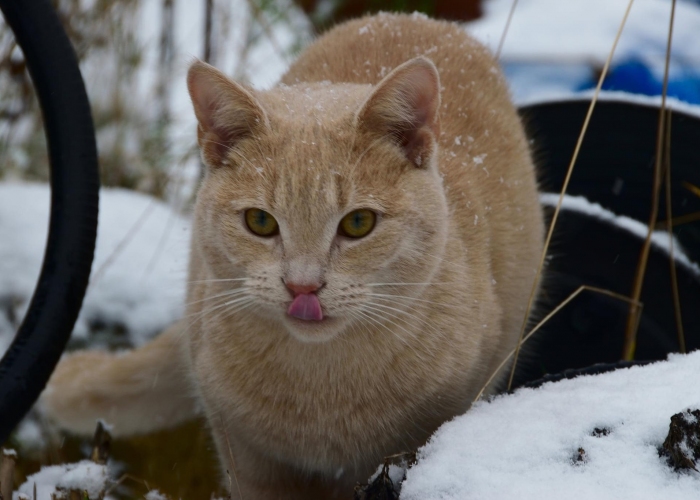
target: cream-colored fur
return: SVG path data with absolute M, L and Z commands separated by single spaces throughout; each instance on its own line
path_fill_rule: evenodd
M 147 346 L 128 355 L 76 354 L 61 362 L 42 401 L 45 410 L 66 428 L 89 433 L 94 417 L 113 421 L 116 433 L 142 432 L 195 415 L 197 402 L 208 419 L 224 468 L 236 471 L 243 500 L 350 498 L 355 481 L 364 481 L 386 455 L 416 449 L 443 422 L 464 411 L 499 362 L 515 346 L 542 249 L 543 229 L 533 165 L 521 124 L 509 98 L 504 79 L 488 52 L 455 25 L 414 16 L 384 14 L 339 25 L 306 50 L 274 89 L 263 93 L 244 88 L 203 63 L 194 63 L 187 78 L 199 124 L 199 141 L 208 171 L 197 197 L 191 256 L 188 317 Z M 285 314 L 292 297 L 283 282 L 323 285 L 317 292 L 325 320 L 304 321 Z M 368 236 L 353 241 L 336 233 L 343 215 L 362 207 L 379 213 L 377 225 Z M 280 234 L 269 239 L 247 231 L 242 213 L 249 208 L 262 208 L 278 219 Z

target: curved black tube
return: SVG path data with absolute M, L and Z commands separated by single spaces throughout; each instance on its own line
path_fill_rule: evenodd
M 22 50 L 42 109 L 50 159 L 52 197 L 48 239 L 41 273 L 26 316 L 12 344 L 0 363 L 0 443 L 5 442 L 12 430 L 31 407 L 45 386 L 66 345 L 79 312 L 87 285 L 94 252 L 97 224 L 99 178 L 93 123 L 87 96 L 74 51 L 49 0 L 0 0 L 0 7 Z

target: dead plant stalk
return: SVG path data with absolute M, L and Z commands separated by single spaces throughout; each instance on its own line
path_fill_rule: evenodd
M 551 221 L 546 238 L 543 251 L 533 284 L 521 328 L 518 343 L 515 350 L 515 355 L 510 374 L 507 389 L 511 389 L 519 354 L 530 313 L 532 308 L 546 258 L 547 252 L 564 198 L 580 149 L 605 78 L 608 72 L 611 62 L 622 32 L 625 25 L 634 0 L 630 0 L 627 7 L 609 54 L 601 73 L 592 99 L 575 147 L 560 194 L 560 196 Z
M 656 153 L 653 178 L 652 205 L 647 234 L 640 255 L 634 281 L 631 297 L 634 301 L 638 302 L 640 298 L 651 244 L 651 238 L 657 222 L 661 182 L 661 170 L 663 155 L 663 148 L 667 91 L 672 37 L 675 12 L 676 0 L 672 0 L 667 43 L 662 93 L 657 130 Z M 631 305 L 628 315 L 622 358 L 628 361 L 634 360 L 638 325 L 636 306 Z

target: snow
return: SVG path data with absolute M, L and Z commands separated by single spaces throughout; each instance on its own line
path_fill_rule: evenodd
M 547 93 L 542 93 L 532 94 L 517 100 L 516 104 L 521 107 L 547 103 L 561 102 L 566 101 L 583 101 L 590 102 L 594 95 L 594 91 L 573 92 L 570 90 L 555 90 Z M 603 101 L 625 102 L 637 105 L 651 107 L 657 109 L 661 106 L 662 99 L 661 96 L 649 96 L 620 91 L 601 91 L 598 97 L 598 101 L 605 102 Z M 666 107 L 672 111 L 686 114 L 695 117 L 700 118 L 700 106 L 684 102 L 669 96 L 666 99 Z
M 687 355 L 669 355 L 669 360 L 642 367 L 634 367 L 609 373 L 546 384 L 536 389 L 521 389 L 510 395 L 499 396 L 488 402 L 476 402 L 469 412 L 443 425 L 418 453 L 418 462 L 408 473 L 402 488 L 401 500 L 502 499 L 594 499 L 599 500 L 627 498 L 638 500 L 668 498 L 676 500 L 697 499 L 700 488 L 700 472 L 675 472 L 657 452 L 669 430 L 670 417 L 676 413 L 700 407 L 700 395 L 694 382 L 700 375 L 700 350 Z M 607 435 L 593 435 L 596 428 L 610 430 Z M 579 447 L 584 450 L 582 461 L 577 461 Z
M 594 77 L 594 67 L 602 68 L 607 58 L 629 2 L 624 0 L 520 0 L 517 4 L 503 47 L 500 60 L 516 101 L 579 89 L 581 85 Z M 668 0 L 635 0 L 614 54 L 613 65 L 634 59 L 642 62 L 661 80 L 672 3 Z M 700 8 L 690 1 L 677 1 L 674 26 L 670 75 L 671 79 L 690 76 L 700 79 L 700 39 L 697 35 L 697 28 L 700 24 Z M 481 19 L 465 24 L 465 29 L 495 52 L 503 33 L 513 0 L 492 0 L 484 2 L 484 15 Z
M 99 344 L 101 331 L 122 332 L 125 337 L 123 345 L 140 345 L 182 316 L 188 258 L 190 222 L 163 203 L 153 198 L 127 190 L 103 188 L 100 193 L 100 206 L 97 243 L 90 284 L 72 338 L 92 345 Z M 26 309 L 38 277 L 46 240 L 49 209 L 49 188 L 42 184 L 9 182 L 0 184 L 0 258 L 0 353 L 6 349 Z
M 570 210 L 586 214 L 614 225 L 633 234 L 641 239 L 646 239 L 648 232 L 648 226 L 630 217 L 617 215 L 598 204 L 591 202 L 583 196 L 563 195 L 562 210 Z M 681 243 L 673 236 L 673 248 L 674 258 L 677 262 L 697 276 L 700 276 L 700 268 L 697 263 L 691 261 L 684 252 Z M 667 231 L 661 230 L 652 231 L 651 243 L 654 247 L 670 255 L 670 239 Z M 540 202 L 545 206 L 554 207 L 558 204 L 560 193 L 541 193 Z
M 515 60 L 574 61 L 603 64 L 609 53 L 629 2 L 624 0 L 613 1 L 604 0 L 520 0 L 517 5 L 500 55 L 504 61 Z M 635 0 L 626 23 L 615 54 L 616 61 L 634 55 L 657 62 L 664 60 L 671 4 L 670 0 Z M 696 33 L 700 24 L 700 9 L 689 1 L 677 1 L 673 38 L 673 56 L 700 65 L 700 39 Z M 514 0 L 491 0 L 484 2 L 484 17 L 466 25 L 467 30 L 495 52 L 503 32 Z
M 154 488 L 154 490 L 147 491 L 149 492 L 145 495 L 145 500 L 168 500 L 168 498 L 158 490 Z
M 27 477 L 27 479 L 13 495 L 13 500 L 19 500 L 20 495 L 25 495 L 29 498 L 34 498 L 33 491 L 35 484 L 37 493 L 35 500 L 52 500 L 51 494 L 55 492 L 57 487 L 68 490 L 73 489 L 87 491 L 89 498 L 93 499 L 100 498 L 105 489 L 105 484 L 109 477 L 107 466 L 97 464 L 87 459 L 76 463 L 41 467 L 40 471 Z

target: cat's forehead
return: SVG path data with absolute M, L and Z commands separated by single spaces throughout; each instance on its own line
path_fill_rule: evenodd
M 245 161 L 237 162 L 245 180 L 239 187 L 257 193 L 265 202 L 265 206 L 298 215 L 297 220 L 315 220 L 324 213 L 330 214 L 346 208 L 358 200 L 379 192 L 359 164 L 356 150 L 364 149 L 353 118 L 371 91 L 370 85 L 317 83 L 281 87 L 257 95 L 268 115 L 271 128 L 247 144 L 244 151 Z
M 259 95 L 263 105 L 268 112 L 271 121 L 289 125 L 298 125 L 326 127 L 336 125 L 354 115 L 370 91 L 371 86 L 354 84 L 339 84 L 325 81 L 321 82 L 300 84 L 289 86 L 282 85 Z

